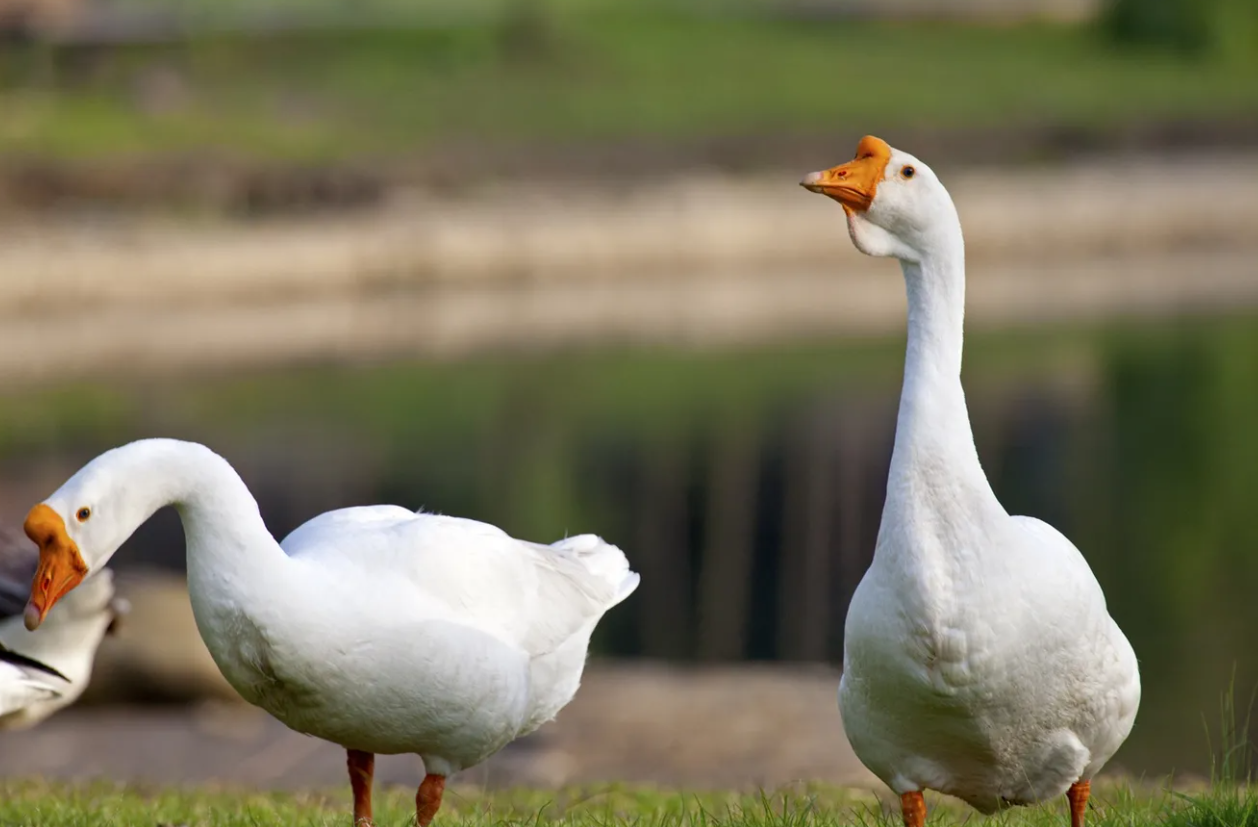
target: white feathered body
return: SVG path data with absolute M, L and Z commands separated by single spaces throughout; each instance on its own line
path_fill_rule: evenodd
M 571 700 L 579 685 L 591 633 L 603 614 L 634 591 L 639 580 L 618 548 L 587 534 L 546 546 L 515 540 L 493 525 L 388 506 L 335 510 L 308 521 L 280 543 L 289 560 L 281 579 L 241 577 L 209 562 L 214 558 L 195 547 L 198 535 L 210 544 L 222 539 L 189 531 L 189 587 L 198 627 L 219 669 L 242 696 L 296 730 L 351 748 L 380 754 L 417 753 L 430 773 L 449 774 L 473 765 L 546 722 Z
M 961 379 L 965 306 L 965 244 L 956 206 L 935 173 L 918 159 L 866 135 L 850 163 L 805 177 L 804 185 L 843 203 L 849 236 L 863 254 L 897 258 L 904 278 L 908 309 L 904 375 L 883 513 L 874 559 L 849 604 L 839 699 L 846 734 L 860 760 L 899 795 L 931 789 L 955 796 L 988 813 L 1005 803 L 1030 803 L 1064 793 L 1076 782 L 1089 780 L 1123 743 L 1133 724 L 1141 691 L 1134 651 L 1108 613 L 1104 593 L 1081 554 L 1063 535 L 1039 520 L 1008 515 L 992 491 L 977 454 Z
M 848 738 L 863 763 L 897 792 L 930 788 L 958 797 L 985 813 L 1005 804 L 1031 803 L 1064 793 L 1076 780 L 1090 779 L 1121 745 L 1132 728 L 1140 696 L 1138 668 L 1132 648 L 1107 611 L 1104 594 L 1083 557 L 1067 539 L 1042 521 L 1000 513 L 975 521 L 885 520 L 874 562 L 855 592 L 847 618 L 840 706 Z

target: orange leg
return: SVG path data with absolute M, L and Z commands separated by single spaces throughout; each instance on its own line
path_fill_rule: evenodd
M 905 827 L 924 827 L 926 819 L 926 807 L 923 795 L 920 791 L 907 792 L 901 796 L 901 802 L 902 814 Z
M 354 802 L 354 827 L 369 827 L 373 824 L 371 796 L 374 767 L 374 754 L 352 749 L 347 749 L 347 762 Z
M 1070 788 L 1067 793 L 1071 814 L 1071 827 L 1084 827 L 1084 819 L 1090 794 L 1090 781 L 1085 780 L 1074 783 Z
M 429 773 L 419 787 L 416 797 L 416 820 L 419 827 L 427 827 L 431 824 L 441 805 L 445 784 L 445 776 L 437 775 Z

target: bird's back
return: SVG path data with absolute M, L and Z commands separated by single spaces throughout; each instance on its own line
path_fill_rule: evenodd
M 380 753 L 417 752 L 436 763 L 453 767 L 468 766 L 554 715 L 576 692 L 591 631 L 606 610 L 629 594 L 638 581 L 619 550 L 587 534 L 548 546 L 519 541 L 484 523 L 390 507 L 369 507 L 329 512 L 298 528 L 280 544 L 292 560 L 291 577 L 274 599 L 289 601 L 283 611 L 246 618 L 223 615 L 211 631 L 236 629 L 210 647 L 225 675 L 247 697 L 294 728 L 351 747 Z M 403 719 L 391 710 L 400 706 L 411 711 Z

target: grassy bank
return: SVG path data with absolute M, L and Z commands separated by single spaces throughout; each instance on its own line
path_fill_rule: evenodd
M 434 148 L 480 143 L 675 140 L 717 136 L 833 132 L 885 132 L 907 127 L 987 127 L 1026 124 L 1093 129 L 1149 120 L 1248 117 L 1258 104 L 1255 55 L 1186 57 L 1170 51 L 1115 47 L 1090 27 L 1045 24 L 1001 27 L 686 13 L 613 1 L 586 6 L 556 2 L 518 5 L 532 12 L 479 16 L 436 24 L 253 36 L 225 33 L 174 43 L 96 47 L 6 46 L 0 58 L 0 153 L 21 159 L 112 158 L 206 151 L 247 158 L 313 161 L 409 157 Z
M 784 827 L 900 825 L 899 816 L 869 793 L 827 788 L 758 795 L 662 792 L 613 788 L 593 788 L 555 792 L 521 791 L 490 794 L 454 789 L 436 822 L 447 827 L 510 824 L 585 827 Z M 288 795 L 195 791 L 150 791 L 100 786 L 78 787 L 51 786 L 40 782 L 11 782 L 1 787 L 0 822 L 15 827 L 94 827 L 107 825 L 178 824 L 190 827 L 308 827 L 348 824 L 349 789 L 321 795 Z M 1180 795 L 1161 788 L 1136 789 L 1112 784 L 1098 786 L 1088 824 L 1092 827 L 1251 827 L 1258 824 L 1258 796 L 1250 789 L 1219 788 L 1194 795 Z M 1068 821 L 1064 800 L 1000 813 L 987 823 L 1003 827 L 1059 827 Z M 388 827 L 413 823 L 413 791 L 389 790 L 376 793 L 376 825 Z M 929 797 L 931 827 L 975 823 L 975 813 L 949 800 Z

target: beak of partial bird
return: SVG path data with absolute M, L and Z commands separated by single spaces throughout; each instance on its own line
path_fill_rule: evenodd
M 799 183 L 809 191 L 825 195 L 839 202 L 846 210 L 860 212 L 868 210 L 875 197 L 878 183 L 882 178 L 891 156 L 891 148 L 883 140 L 867 135 L 860 143 L 853 161 L 822 171 L 810 173 Z
M 47 504 L 38 504 L 30 511 L 24 525 L 25 533 L 39 548 L 40 562 L 32 583 L 31 594 L 24 616 L 26 628 L 33 631 L 44 621 L 49 610 L 66 594 L 81 583 L 88 571 L 77 544 L 68 536 L 64 520 Z

